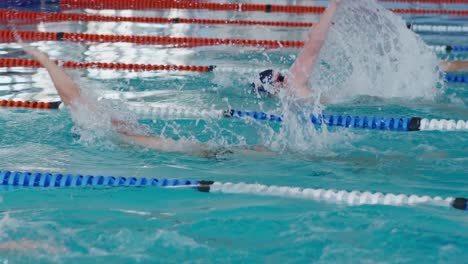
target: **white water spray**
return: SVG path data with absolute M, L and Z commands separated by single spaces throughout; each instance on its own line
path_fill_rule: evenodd
M 345 99 L 351 96 L 360 95 L 367 95 L 387 98 L 393 97 L 433 99 L 440 91 L 442 80 L 437 57 L 417 34 L 408 29 L 404 20 L 390 11 L 380 6 L 373 0 L 343 0 L 335 15 L 334 22 L 325 45 L 322 50 L 311 81 L 313 87 L 322 91 L 324 95 L 332 99 Z
M 334 24 L 331 28 L 325 44 L 320 53 L 319 58 L 313 70 L 310 81 L 316 100 L 309 103 L 300 102 L 287 96 L 281 97 L 282 105 L 282 111 L 285 115 L 280 143 L 287 148 L 302 152 L 319 152 L 328 153 L 331 146 L 337 146 L 339 142 L 348 141 L 351 135 L 347 132 L 331 133 L 325 128 L 317 130 L 311 125 L 307 115 L 300 113 L 319 113 L 322 108 L 319 102 L 321 96 L 333 101 L 346 99 L 352 96 L 361 95 L 367 95 L 387 98 L 393 97 L 433 99 L 439 92 L 438 88 L 442 82 L 437 57 L 416 34 L 406 28 L 406 24 L 401 18 L 382 7 L 372 0 L 342 0 L 333 20 Z

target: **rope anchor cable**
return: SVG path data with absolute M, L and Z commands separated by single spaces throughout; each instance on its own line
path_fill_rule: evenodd
M 434 197 L 426 196 L 408 195 L 387 193 L 389 194 L 367 192 L 319 189 L 290 187 L 288 186 L 270 186 L 258 184 L 236 183 L 226 183 L 211 181 L 184 180 L 128 177 L 98 176 L 86 175 L 87 176 L 53 173 L 40 173 L 5 171 L 0 171 L 0 185 L 22 187 L 41 187 L 45 188 L 58 187 L 110 186 L 142 187 L 149 186 L 154 187 L 177 188 L 192 188 L 204 193 L 215 193 L 246 194 L 266 196 L 271 196 L 309 200 L 324 201 L 334 203 L 343 203 L 349 205 L 373 205 L 404 206 L 422 204 L 450 207 L 461 210 L 468 210 L 468 200 L 462 197 L 456 198 L 451 197 L 443 198 L 438 196 Z

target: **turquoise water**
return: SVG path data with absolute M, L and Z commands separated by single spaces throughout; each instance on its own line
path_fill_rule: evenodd
M 408 206 L 389 206 L 377 205 L 355 206 L 319 201 L 251 195 L 201 193 L 190 189 L 122 188 L 17 189 L 4 187 L 0 194 L 0 260 L 6 263 L 48 262 L 85 263 L 92 261 L 106 263 L 205 262 L 336 263 L 465 263 L 468 256 L 466 251 L 468 220 L 466 212 L 428 205 Z M 2 108 L 0 112 L 0 169 L 78 174 L 127 176 L 256 183 L 296 187 L 372 191 L 449 197 L 468 196 L 468 169 L 466 132 L 423 131 L 413 133 L 340 129 L 319 132 L 306 139 L 307 151 L 296 149 L 283 142 L 293 141 L 294 134 L 285 134 L 280 125 L 243 119 L 204 120 L 184 119 L 141 119 L 153 132 L 170 137 L 191 136 L 218 146 L 259 144 L 274 149 L 273 154 L 245 156 L 239 153 L 210 159 L 189 155 L 144 149 L 101 136 L 93 130 L 76 133 L 68 110 L 37 110 Z M 121 105 L 136 103 L 200 108 L 258 110 L 278 113 L 282 110 L 278 99 L 257 99 L 249 93 L 248 81 L 256 74 L 223 73 L 201 74 L 169 72 L 147 73 L 132 73 L 103 70 L 71 70 L 70 72 L 82 87 Z M 264 50 L 253 48 L 206 47 L 184 49 L 126 44 L 84 44 L 41 42 L 34 45 L 62 60 L 166 64 L 216 65 L 264 69 L 267 65 L 284 68 L 293 62 L 294 49 Z M 391 97 L 392 91 L 383 91 L 381 96 L 366 95 L 348 96 L 326 106 L 326 112 L 338 114 L 443 118 L 468 120 L 468 87 L 462 84 L 451 84 L 434 98 Z M 228 26 L 161 25 L 63 22 L 18 28 L 28 30 L 125 34 L 245 38 L 250 39 L 303 39 L 304 30 L 284 28 L 248 28 Z M 0 99 L 50 101 L 58 98 L 44 69 L 0 69 Z M 319 17 L 307 15 L 239 13 L 173 10 L 164 12 L 128 12 L 124 14 L 137 16 L 146 15 L 169 17 L 226 18 L 289 21 L 316 21 Z M 430 44 L 468 45 L 465 34 L 442 34 L 426 33 L 421 37 Z M 461 18 L 404 15 L 407 20 L 423 23 L 467 24 L 468 20 Z M 26 57 L 14 43 L 0 45 L 2 57 Z M 414 80 L 414 90 L 420 89 L 418 80 Z M 19 245 L 16 249 L 3 249 L 8 245 Z

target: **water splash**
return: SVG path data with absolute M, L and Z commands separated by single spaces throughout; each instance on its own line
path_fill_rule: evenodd
M 318 62 L 314 70 L 311 82 L 313 87 L 322 91 L 325 96 L 331 99 L 344 99 L 350 96 L 361 95 L 377 96 L 386 98 L 393 97 L 433 99 L 442 91 L 436 87 L 442 87 L 441 73 L 436 55 L 430 50 L 419 36 L 407 29 L 405 21 L 400 17 L 380 6 L 373 0 L 343 0 L 335 15 L 334 22 L 325 45 L 320 53 Z
M 0 219 L 0 241 L 4 241 L 10 239 L 11 232 L 15 232 L 17 229 L 21 227 L 21 222 L 17 219 L 12 217 L 11 218 L 9 213 L 7 212 L 3 214 L 2 215 Z
M 442 90 L 438 90 L 442 83 L 437 57 L 424 43 L 418 36 L 406 28 L 406 23 L 399 17 L 382 7 L 372 0 L 343 0 L 335 16 L 333 25 L 313 71 L 310 82 L 314 92 L 314 99 L 304 100 L 290 97 L 286 95 L 280 96 L 284 120 L 279 139 L 272 145 L 284 149 L 292 149 L 301 153 L 328 153 L 332 150 L 331 146 L 335 146 L 354 137 L 351 132 L 343 131 L 330 133 L 326 127 L 318 129 L 311 125 L 308 117 L 309 113 L 319 114 L 324 108 L 320 103 L 321 98 L 326 100 L 337 101 L 358 95 L 368 95 L 386 98 L 391 97 L 418 98 L 433 99 Z
M 115 140 L 118 136 L 113 121 L 121 123 L 119 129 L 127 131 L 131 131 L 135 133 L 145 134 L 149 134 L 149 128 L 138 123 L 136 116 L 129 111 L 121 101 L 114 101 L 105 99 L 97 93 L 88 89 L 81 89 L 81 97 L 73 102 L 70 113 L 75 125 L 72 130 L 80 136 L 78 141 L 85 145 L 96 145 L 103 148 L 111 148 L 115 145 Z
M 334 151 L 336 147 L 340 145 L 344 142 L 350 141 L 354 136 L 349 129 L 334 129 L 331 132 L 326 125 L 319 127 L 315 126 L 310 122 L 310 113 L 316 115 L 322 112 L 322 107 L 319 102 L 320 94 L 314 101 L 297 99 L 286 96 L 280 96 L 282 103 L 281 109 L 284 118 L 280 129 L 274 140 L 270 142 L 270 147 L 274 150 L 282 152 L 291 152 L 306 157 L 310 155 L 331 156 L 337 155 Z

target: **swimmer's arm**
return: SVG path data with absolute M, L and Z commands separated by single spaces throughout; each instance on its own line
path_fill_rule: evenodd
M 147 148 L 171 152 L 187 153 L 196 155 L 207 158 L 215 156 L 219 153 L 223 153 L 225 151 L 229 152 L 229 149 L 221 149 L 211 148 L 206 144 L 198 141 L 182 139 L 178 140 L 163 138 L 155 136 L 148 136 L 140 134 L 134 134 L 117 130 L 117 132 L 132 143 Z M 247 147 L 244 146 L 240 147 L 234 147 L 231 149 L 244 155 L 271 155 L 274 153 L 262 146 L 257 146 Z
M 118 133 L 121 135 L 132 143 L 138 145 L 148 148 L 153 149 L 167 151 L 174 151 L 170 146 L 175 144 L 175 140 L 169 139 L 163 139 L 159 137 L 148 136 L 144 135 L 139 135 L 137 134 L 133 135 L 125 133 Z
M 308 84 L 310 75 L 311 75 L 313 67 L 317 59 L 319 53 L 325 42 L 327 35 L 332 24 L 332 20 L 336 11 L 337 7 L 341 0 L 332 0 L 327 8 L 320 18 L 319 22 L 311 28 L 305 41 L 304 45 L 295 62 L 290 69 L 292 76 L 292 88 L 295 89 L 294 93 L 301 97 L 307 97 L 311 95 L 311 90 Z
M 468 72 L 468 61 L 441 61 L 440 64 L 441 64 L 444 71 L 447 72 Z
M 149 136 L 132 131 L 132 129 L 129 129 L 129 125 L 124 121 L 112 118 L 111 122 L 116 132 L 133 144 L 142 146 L 146 148 L 171 152 L 176 152 L 196 154 L 204 157 L 209 150 L 209 148 L 207 145 L 201 142 L 197 141 L 183 139 L 177 140 L 155 136 Z
M 36 49 L 20 41 L 20 44 L 26 53 L 27 53 L 39 62 L 43 66 L 46 68 L 62 101 L 67 105 L 70 105 L 72 101 L 80 97 L 80 90 L 78 86 L 74 82 L 69 75 L 66 74 L 63 69 L 50 60 L 47 54 Z
M 158 137 L 153 136 L 149 136 L 134 132 L 131 125 L 129 125 L 126 121 L 115 118 L 111 118 L 111 123 L 114 128 L 116 132 L 132 143 L 145 147 L 153 149 L 162 150 L 166 150 L 164 151 L 170 150 L 171 145 L 175 145 L 175 141 L 171 139 L 165 139 Z

